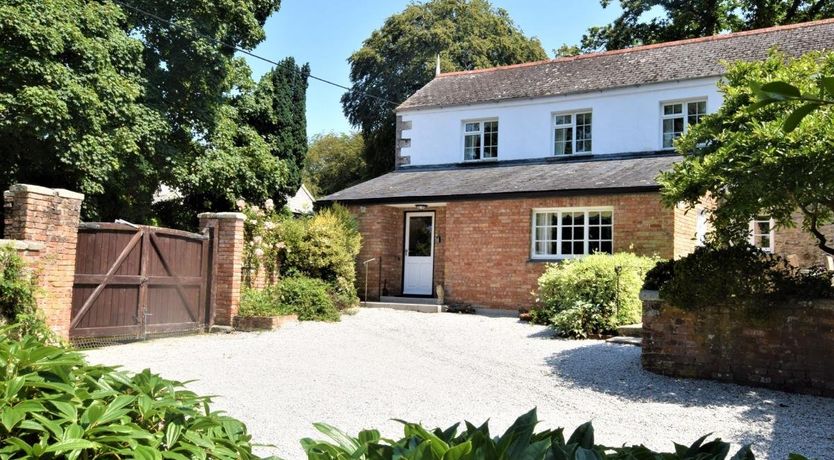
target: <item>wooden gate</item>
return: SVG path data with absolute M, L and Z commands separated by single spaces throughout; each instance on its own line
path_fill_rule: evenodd
M 109 223 L 84 223 L 79 227 L 75 277 L 73 291 L 70 337 L 111 337 L 128 336 L 143 338 L 150 334 L 198 330 L 210 325 L 212 315 L 209 296 L 211 240 L 208 234 L 196 234 L 172 229 Z

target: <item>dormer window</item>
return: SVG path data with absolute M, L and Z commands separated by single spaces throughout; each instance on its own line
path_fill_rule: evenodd
M 583 154 L 590 154 L 592 151 L 592 114 L 588 111 L 565 113 L 554 114 L 553 118 L 554 140 L 554 155 L 560 155 Z
M 689 127 L 698 123 L 706 113 L 706 100 L 702 99 L 700 100 L 682 101 L 671 103 L 665 103 L 662 107 L 662 147 L 665 149 L 670 149 L 674 147 L 674 140 L 684 134 Z
M 496 159 L 498 154 L 498 120 L 486 120 L 468 121 L 464 123 L 464 161 L 474 161 L 492 159 Z

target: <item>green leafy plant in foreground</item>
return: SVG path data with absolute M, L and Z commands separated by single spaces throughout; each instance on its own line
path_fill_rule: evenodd
M 405 459 L 438 460 L 513 460 L 517 459 L 534 460 L 544 459 L 561 460 L 725 460 L 729 454 L 730 444 L 717 439 L 707 442 L 708 435 L 699 439 L 689 446 L 674 444 L 675 451 L 670 453 L 659 453 L 642 446 L 612 448 L 595 444 L 593 427 L 590 422 L 580 425 L 566 441 L 562 428 L 535 432 L 538 422 L 536 410 L 534 409 L 517 419 L 503 435 L 492 437 L 487 422 L 477 427 L 466 421 L 464 432 L 458 433 L 459 423 L 447 429 L 437 429 L 430 431 L 418 424 L 404 422 L 404 437 L 399 440 L 383 439 L 377 430 L 361 431 L 357 437 L 352 437 L 327 424 L 314 424 L 318 430 L 329 437 L 333 441 L 318 441 L 307 438 L 300 441 L 310 460 L 334 460 L 338 459 L 373 460 Z M 729 460 L 751 460 L 755 458 L 749 446 L 744 446 Z M 791 455 L 790 460 L 808 460 L 798 455 Z
M 46 345 L 31 335 L 16 340 L 11 327 L 0 328 L 0 459 L 36 458 L 45 459 L 129 458 L 148 459 L 256 459 L 252 453 L 251 438 L 242 422 L 209 409 L 210 399 L 187 390 L 178 382 L 166 380 L 146 370 L 135 375 L 119 372 L 113 368 L 88 364 L 80 354 L 60 347 Z

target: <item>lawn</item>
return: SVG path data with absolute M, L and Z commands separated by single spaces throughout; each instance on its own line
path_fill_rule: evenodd
M 215 406 L 246 422 L 258 442 L 275 445 L 260 451 L 291 459 L 304 457 L 297 440 L 318 434 L 310 424 L 321 420 L 353 433 L 374 426 L 390 437 L 401 433 L 394 417 L 446 427 L 464 418 L 477 423 L 489 418 L 495 430 L 504 430 L 517 416 L 537 405 L 544 427 L 566 426 L 569 430 L 590 419 L 594 422 L 598 441 L 611 445 L 641 442 L 652 448 L 671 450 L 673 441 L 689 443 L 709 431 L 735 444 L 754 443 L 757 457 L 785 459 L 790 450 L 825 459 L 834 447 L 834 400 L 704 381 L 677 380 L 644 372 L 639 366 L 640 348 L 594 341 L 553 340 L 548 330 L 507 318 L 446 314 L 436 315 L 378 310 L 364 310 L 337 323 L 298 323 L 275 332 L 218 334 L 158 340 L 89 351 L 87 355 L 93 363 L 118 364 L 134 371 L 149 368 L 169 378 L 194 381 L 189 387 L 201 393 L 219 395 Z

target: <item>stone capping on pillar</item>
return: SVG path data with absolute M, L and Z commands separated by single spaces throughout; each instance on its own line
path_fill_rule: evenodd
M 200 219 L 218 219 L 222 220 L 227 219 L 241 220 L 245 220 L 246 218 L 245 214 L 238 212 L 205 212 L 201 213 L 196 216 Z
M 38 252 L 43 250 L 45 246 L 43 243 L 39 242 L 23 240 L 4 239 L 0 239 L 0 248 L 10 247 L 15 250 L 20 251 Z
M 40 186 L 25 184 L 13 184 L 5 194 L 26 193 L 31 193 L 49 196 L 57 196 L 62 198 L 66 198 L 80 200 L 84 200 L 84 194 L 63 189 L 53 189 Z

